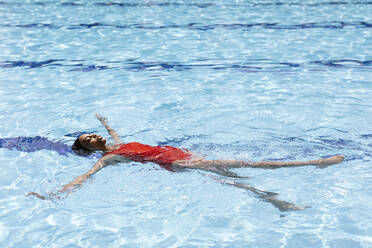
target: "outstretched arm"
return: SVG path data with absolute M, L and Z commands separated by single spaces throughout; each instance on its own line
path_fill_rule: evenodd
M 103 168 L 110 164 L 114 162 L 116 162 L 116 158 L 121 158 L 117 156 L 119 155 L 107 155 L 98 160 L 90 170 L 83 174 L 77 177 L 72 181 L 69 183 L 62 186 L 62 189 L 58 190 L 57 193 L 52 193 L 47 196 L 44 196 L 40 194 L 35 192 L 31 192 L 27 194 L 26 195 L 26 196 L 30 196 L 32 195 L 37 197 L 40 199 L 44 200 L 48 198 L 58 198 L 60 194 L 66 192 L 70 192 L 80 186 L 89 178 Z
M 107 123 L 107 119 L 101 115 L 97 113 L 96 116 L 96 117 L 106 129 L 110 135 L 111 135 L 114 140 L 115 145 L 116 144 L 120 144 L 121 142 L 120 136 L 118 135 L 116 131 L 111 128 Z
M 95 163 L 95 164 L 90 170 L 83 174 L 75 178 L 74 180 L 67 184 L 62 187 L 58 192 L 62 193 L 71 191 L 76 188 L 80 186 L 90 177 L 96 173 L 100 170 L 108 165 L 110 160 L 110 156 L 105 156 L 103 157 Z

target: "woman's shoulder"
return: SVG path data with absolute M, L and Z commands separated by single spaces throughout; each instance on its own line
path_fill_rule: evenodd
M 110 153 L 106 153 L 100 160 L 104 162 L 106 164 L 110 164 L 122 162 L 128 162 L 131 161 L 126 158 L 118 154 Z

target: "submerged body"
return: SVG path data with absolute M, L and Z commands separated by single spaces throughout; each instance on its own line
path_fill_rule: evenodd
M 333 156 L 329 158 L 305 161 L 266 161 L 256 162 L 232 160 L 209 160 L 194 154 L 187 150 L 169 146 L 152 146 L 143 144 L 136 142 L 126 143 L 122 143 L 118 134 L 107 124 L 106 119 L 97 114 L 96 117 L 105 127 L 114 140 L 114 144 L 110 145 L 106 144 L 106 139 L 101 136 L 94 134 L 86 134 L 80 135 L 71 148 L 76 152 L 88 152 L 101 151 L 105 153 L 103 157 L 97 161 L 93 167 L 85 173 L 77 177 L 69 183 L 63 186 L 59 193 L 70 192 L 81 185 L 90 177 L 106 166 L 112 164 L 122 162 L 139 162 L 143 163 L 150 162 L 158 164 L 164 168 L 173 171 L 174 168 L 181 168 L 198 169 L 210 171 L 224 175 L 230 176 L 235 174 L 229 171 L 230 168 L 241 168 L 245 167 L 273 169 L 284 167 L 292 167 L 310 165 L 314 165 L 322 167 L 342 162 L 344 158 L 342 155 Z M 245 189 L 254 193 L 262 199 L 269 202 L 282 211 L 295 210 L 299 210 L 303 209 L 290 203 L 275 199 L 276 193 L 262 191 L 248 185 L 244 185 L 240 183 L 226 183 L 235 187 Z M 47 198 L 35 192 L 31 192 L 27 195 L 33 195 L 41 199 Z M 56 196 L 56 194 L 50 194 L 50 196 Z

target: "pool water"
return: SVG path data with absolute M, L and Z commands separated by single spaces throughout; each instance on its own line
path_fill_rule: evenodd
M 0 6 L 0 145 L 0 247 L 325 247 L 372 247 L 372 118 L 372 3 L 368 1 L 217 1 L 107 1 L 103 0 L 59 1 L 40 1 L 2 0 Z M 77 176 L 89 170 L 98 156 L 80 157 L 51 146 L 36 145 L 39 141 L 71 145 L 78 133 L 91 132 L 107 135 L 105 130 L 95 118 L 95 113 L 103 114 L 125 142 L 135 141 L 152 145 L 169 145 L 188 149 L 209 159 L 272 160 L 305 160 L 342 154 L 346 157 L 343 163 L 323 168 L 312 166 L 272 170 L 258 169 L 234 169 L 231 176 L 196 170 L 172 172 L 153 164 L 130 163 L 107 167 L 88 180 L 80 189 L 60 199 L 42 201 L 33 197 L 24 197 L 27 192 L 52 193 Z M 282 211 L 264 197 L 262 191 L 277 192 L 276 199 L 300 206 L 310 206 L 302 211 Z

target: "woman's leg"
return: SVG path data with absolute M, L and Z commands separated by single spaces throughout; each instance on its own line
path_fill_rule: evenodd
M 309 165 L 326 166 L 330 165 L 337 164 L 343 161 L 344 156 L 340 155 L 332 156 L 332 157 L 314 160 L 302 161 L 267 161 L 255 162 L 232 160 L 204 160 L 190 161 L 182 165 L 186 167 L 195 168 L 206 169 L 211 166 L 217 167 L 232 168 L 246 168 L 244 167 L 259 168 L 274 169 L 284 167 L 296 167 Z

